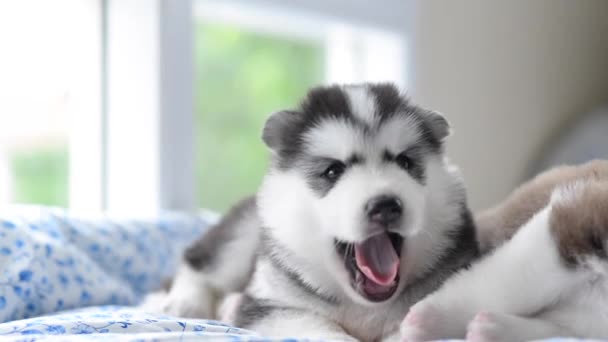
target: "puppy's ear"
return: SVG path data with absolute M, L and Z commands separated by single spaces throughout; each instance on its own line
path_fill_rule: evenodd
M 298 113 L 294 111 L 285 110 L 283 111 L 279 111 L 271 114 L 267 120 L 263 129 L 262 138 L 265 144 L 272 150 L 276 150 L 284 143 L 289 131 L 289 127 L 292 127 L 298 118 Z
M 436 111 L 428 110 L 425 114 L 425 121 L 429 126 L 431 130 L 433 135 L 437 140 L 441 142 L 445 140 L 451 133 L 451 127 L 449 123 L 441 113 Z

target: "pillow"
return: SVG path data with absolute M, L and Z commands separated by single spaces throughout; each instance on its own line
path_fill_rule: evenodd
M 146 292 L 160 287 L 162 281 L 175 271 L 183 249 L 193 240 L 197 238 L 212 221 L 205 216 L 189 215 L 177 213 L 165 213 L 154 218 L 142 219 L 114 219 L 110 217 L 79 217 L 64 210 L 35 206 L 17 206 L 3 209 L 0 213 L 0 322 L 31 317 L 55 311 L 86 306 L 106 304 L 132 305 L 137 303 Z

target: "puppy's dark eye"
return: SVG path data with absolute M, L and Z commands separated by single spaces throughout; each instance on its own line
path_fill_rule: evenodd
M 323 172 L 322 177 L 323 177 L 332 182 L 337 180 L 344 172 L 346 167 L 342 162 L 338 161 L 334 162 Z
M 405 170 L 409 170 L 412 166 L 412 161 L 405 152 L 403 152 L 401 153 L 395 157 L 395 161 L 399 166 Z

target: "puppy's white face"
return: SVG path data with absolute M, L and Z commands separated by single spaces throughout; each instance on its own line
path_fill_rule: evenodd
M 412 244 L 417 238 L 432 235 L 425 227 L 429 200 L 435 198 L 434 192 L 443 191 L 440 178 L 447 175 L 443 162 L 441 142 L 447 133 L 447 123 L 435 114 L 412 106 L 392 88 L 349 87 L 341 88 L 322 88 L 318 93 L 312 92 L 304 103 L 301 112 L 279 113 L 269 120 L 264 139 L 274 152 L 274 163 L 259 192 L 258 204 L 263 222 L 271 236 L 305 262 L 300 263 L 302 280 L 333 294 L 338 291 L 363 304 L 387 302 L 404 286 L 409 263 L 404 261 Z
M 409 118 L 394 117 L 372 131 L 366 132 L 344 121 L 329 120 L 322 122 L 305 136 L 306 153 L 313 157 L 309 167 L 315 171 L 308 173 L 303 181 L 307 181 L 312 191 L 316 191 L 318 196 L 314 202 L 316 215 L 320 221 L 320 226 L 327 235 L 332 235 L 341 241 L 352 242 L 359 242 L 374 234 L 386 230 L 406 235 L 408 231 L 418 226 L 424 209 L 426 161 L 422 153 L 423 147 L 418 145 L 420 133 L 417 129 L 417 122 Z M 389 202 L 392 197 L 401 208 L 401 215 L 387 226 L 379 223 L 375 225 L 371 223 L 366 206 L 373 205 L 373 200 L 385 196 Z M 328 178 L 324 172 L 337 165 L 340 173 L 335 179 Z

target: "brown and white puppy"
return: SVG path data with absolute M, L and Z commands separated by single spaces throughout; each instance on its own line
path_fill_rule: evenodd
M 557 167 L 542 173 L 518 188 L 503 202 L 476 215 L 477 233 L 481 251 L 486 252 L 492 250 L 511 238 L 531 217 L 547 205 L 552 193 L 557 187 L 577 181 L 586 179 L 593 180 L 603 180 L 608 181 L 608 160 L 595 160 L 582 165 Z
M 608 338 L 608 231 L 608 161 L 594 161 L 581 166 L 561 167 L 542 174 L 518 189 L 502 204 L 480 215 L 481 241 L 486 250 L 498 246 L 494 251 L 467 270 L 448 280 L 441 289 L 412 307 L 402 326 L 403 340 L 413 341 L 446 338 L 466 338 L 473 341 L 523 341 L 561 336 L 588 338 Z

